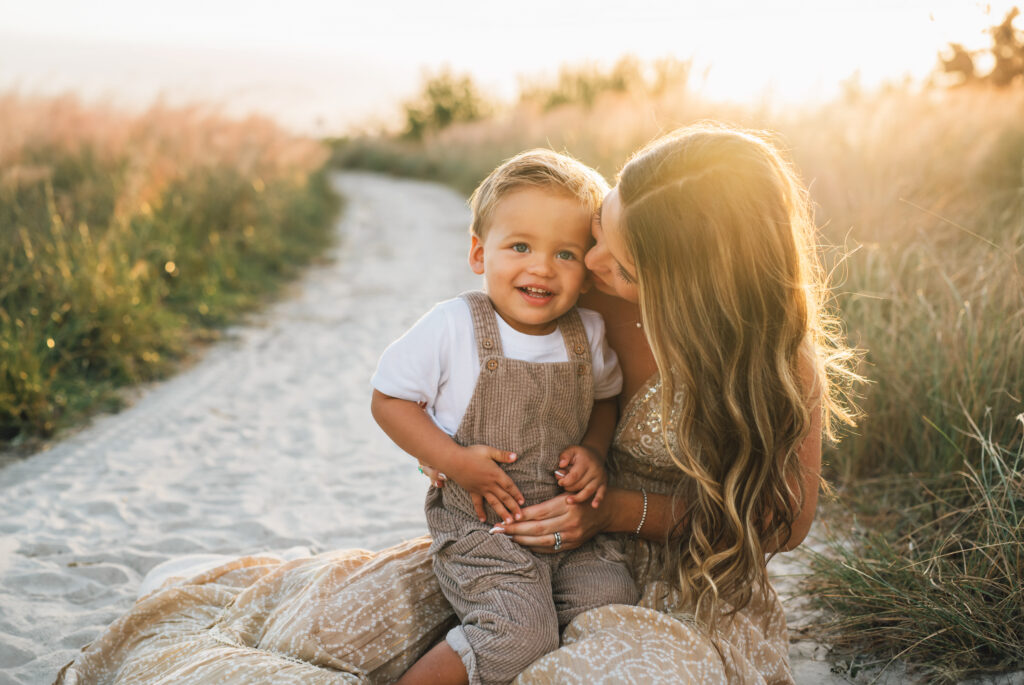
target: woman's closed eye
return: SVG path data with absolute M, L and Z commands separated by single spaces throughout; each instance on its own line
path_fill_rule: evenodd
M 619 275 L 627 284 L 631 284 L 635 283 L 635 279 L 629 274 L 621 264 L 616 264 L 617 270 Z

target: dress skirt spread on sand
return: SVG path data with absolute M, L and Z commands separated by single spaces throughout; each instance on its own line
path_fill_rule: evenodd
M 423 536 L 379 552 L 356 550 L 328 553 L 287 562 L 272 556 L 244 556 L 189 578 L 170 578 L 161 588 L 144 597 L 62 670 L 56 682 L 61 685 L 104 683 L 303 683 L 387 683 L 396 679 L 458 622 L 433 576 L 429 538 Z M 692 613 L 674 603 L 662 582 L 645 582 L 639 606 L 609 605 L 580 614 L 563 630 L 561 647 L 536 661 L 515 680 L 520 683 L 792 683 L 784 613 L 776 595 L 758 596 L 743 610 L 720 620 L 717 631 L 709 636 L 692 619 Z M 635 395 L 619 423 L 612 449 L 614 481 L 618 486 L 656 493 L 670 493 L 678 473 L 659 436 L 659 385 L 654 378 Z M 632 544 L 633 567 L 639 578 L 656 577 L 658 545 L 638 540 Z

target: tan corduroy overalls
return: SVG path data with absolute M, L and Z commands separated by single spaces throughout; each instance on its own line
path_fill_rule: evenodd
M 559 646 L 559 628 L 587 609 L 608 604 L 634 604 L 640 598 L 616 538 L 601 535 L 574 551 L 536 555 L 505 536 L 488 532 L 500 519 L 488 508 L 488 521 L 482 524 L 476 516 L 468 492 L 449 480 L 445 487 L 429 489 L 425 514 L 433 538 L 434 566 L 441 588 L 462 621 L 446 638 L 466 666 L 471 683 L 507 683 L 538 658 Z M 579 313 L 574 309 L 558 319 L 558 328 L 565 342 L 569 361 L 551 364 L 504 358 L 494 308 L 483 292 L 463 293 L 471 309 L 480 368 L 475 390 L 454 438 L 461 445 L 483 444 L 518 454 L 516 462 L 501 465 L 522 492 L 528 506 L 562 493 L 554 475 L 562 450 L 581 443 L 593 407 L 593 379 L 588 341 Z

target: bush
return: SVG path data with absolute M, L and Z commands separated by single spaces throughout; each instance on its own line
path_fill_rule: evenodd
M 9 96 L 0 98 L 0 122 L 6 142 L 0 152 L 0 444 L 45 437 L 100 408 L 116 408 L 118 387 L 167 375 L 195 339 L 215 337 L 216 329 L 250 308 L 329 244 L 331 218 L 337 206 L 322 169 L 325 154 L 318 144 L 286 135 L 266 121 L 229 122 L 192 110 L 155 109 L 136 118 L 79 106 L 74 100 L 30 100 Z
M 426 76 L 422 91 L 418 97 L 404 105 L 406 125 L 403 137 L 414 140 L 419 140 L 429 133 L 437 132 L 455 123 L 476 121 L 483 118 L 489 113 L 491 108 L 469 75 L 456 76 L 447 68 L 436 74 Z

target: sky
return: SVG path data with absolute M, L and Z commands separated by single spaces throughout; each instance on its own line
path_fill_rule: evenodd
M 668 56 L 693 60 L 698 76 L 696 87 L 708 97 L 738 101 L 769 98 L 784 103 L 829 98 L 854 74 L 865 87 L 909 76 L 921 80 L 936 66 L 936 53 L 952 41 L 980 49 L 989 43 L 984 29 L 1000 21 L 1013 2 L 962 0 L 673 0 L 668 2 L 587 0 L 455 0 L 432 3 L 389 0 L 174 0 L 92 0 L 0 0 L 0 90 L 36 94 L 75 92 L 87 100 L 104 100 L 135 107 L 159 98 L 173 104 L 196 101 L 211 103 L 231 114 L 261 111 L 296 129 L 321 134 L 338 133 L 369 122 L 386 122 L 399 112 L 399 103 L 415 94 L 424 74 L 445 67 L 472 75 L 485 91 L 498 98 L 513 99 L 521 78 L 553 77 L 561 64 L 612 63 L 626 53 L 648 60 Z

